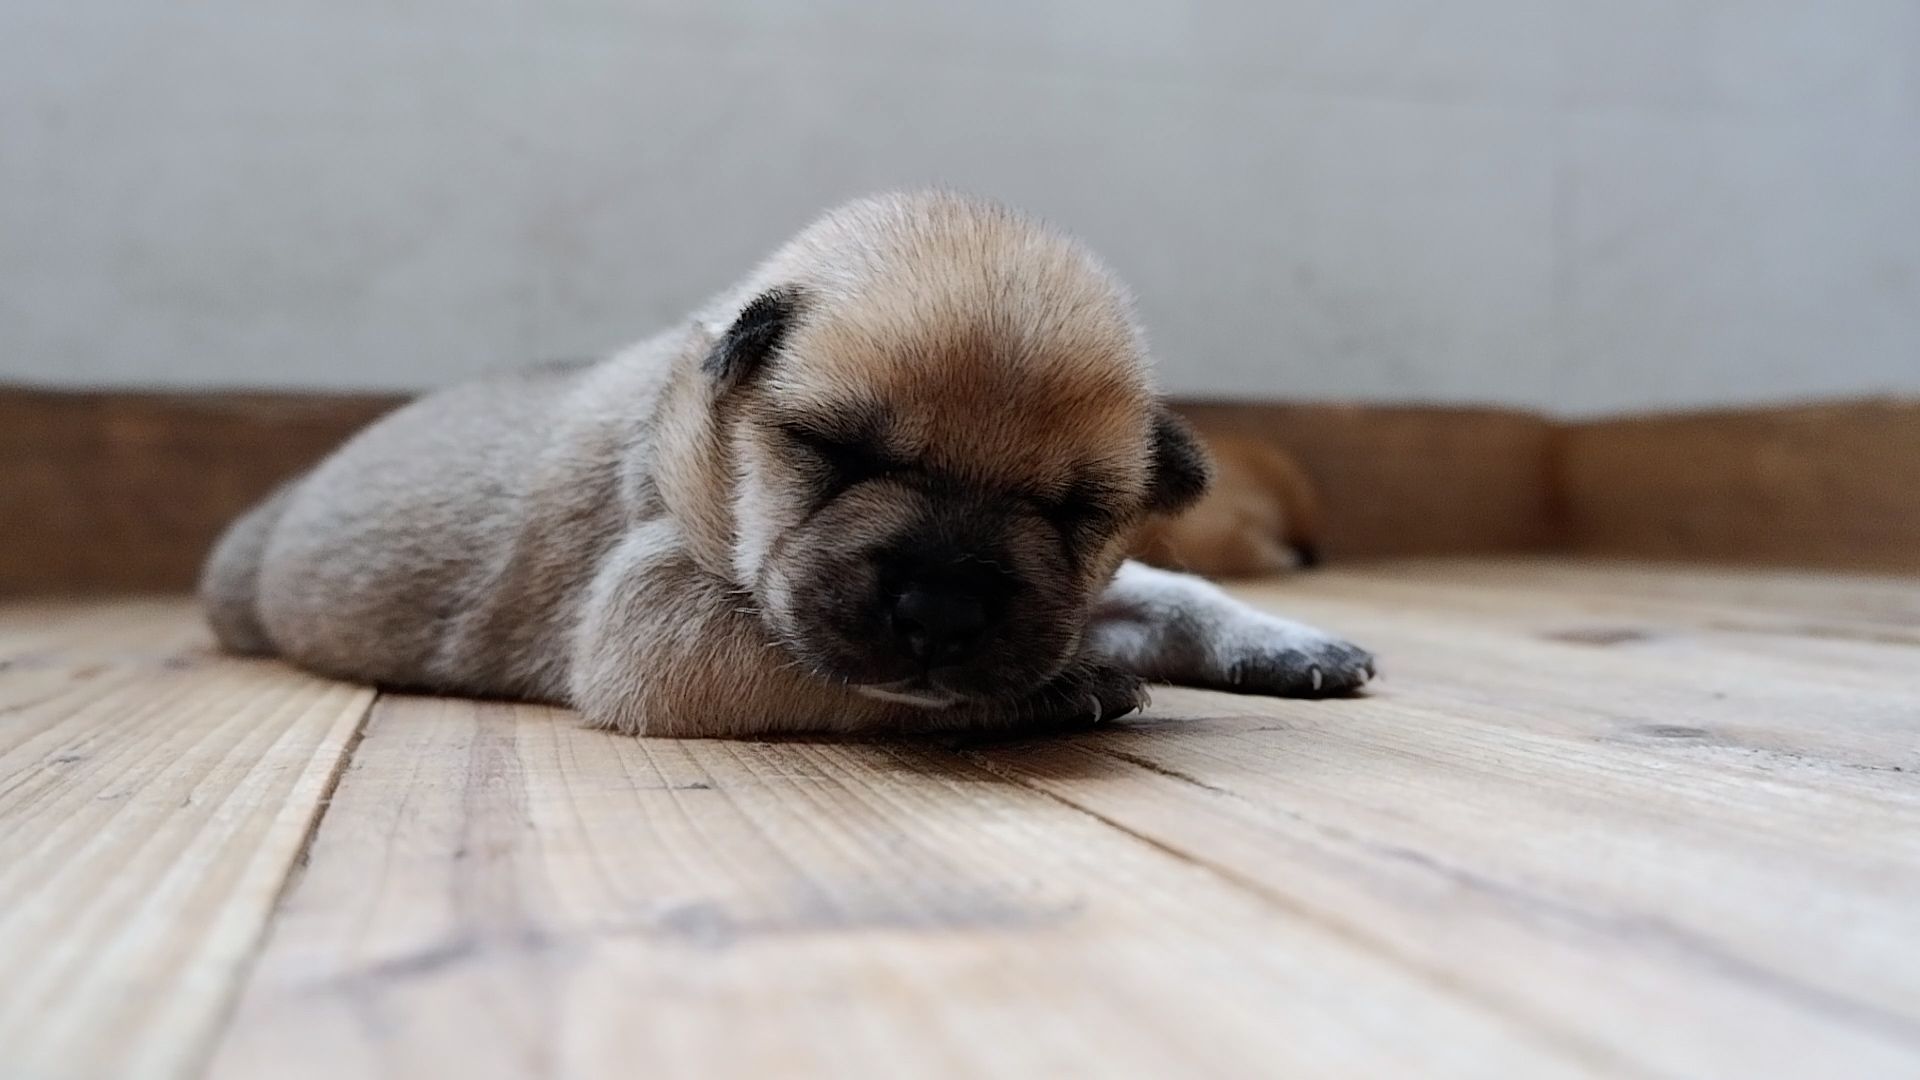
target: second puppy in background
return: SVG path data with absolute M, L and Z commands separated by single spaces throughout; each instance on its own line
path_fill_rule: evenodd
M 1251 577 L 1310 567 L 1317 563 L 1321 505 L 1311 480 L 1291 456 L 1265 440 L 1236 436 L 1205 436 L 1215 464 L 1214 484 L 1202 499 L 1179 516 L 1152 520 L 1136 539 L 1134 556 L 1150 564 L 1216 578 Z

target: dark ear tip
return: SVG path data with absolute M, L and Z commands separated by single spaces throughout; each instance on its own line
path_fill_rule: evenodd
M 744 308 L 733 324 L 736 328 L 773 322 L 784 322 L 790 320 L 797 312 L 801 294 L 797 286 L 789 285 L 772 288 L 756 296 Z
M 728 381 L 737 381 L 758 368 L 781 344 L 802 307 L 804 298 L 802 290 L 795 286 L 780 286 L 763 292 L 747 303 L 708 355 L 703 366 L 710 375 Z
M 1154 423 L 1153 474 L 1149 497 L 1149 509 L 1161 513 L 1174 513 L 1184 509 L 1204 495 L 1212 480 L 1212 466 L 1204 445 L 1189 425 L 1163 406 L 1156 411 Z

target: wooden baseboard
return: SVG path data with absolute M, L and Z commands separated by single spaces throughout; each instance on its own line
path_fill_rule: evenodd
M 286 478 L 310 466 L 354 431 L 400 402 L 398 398 L 262 394 L 222 395 L 56 392 L 0 388 L 0 593 L 170 591 L 191 587 L 205 552 L 227 522 Z
M 1475 408 L 1187 403 L 1178 406 L 1202 431 L 1267 437 L 1296 454 L 1326 493 L 1324 552 L 1334 562 L 1383 556 L 1503 552 L 1563 548 L 1602 554 L 1803 564 L 1910 571 L 1920 569 L 1920 403 L 1865 403 L 1562 424 L 1524 412 Z M 402 399 L 389 396 L 85 393 L 0 388 L 0 593 L 167 591 L 190 587 L 204 553 L 228 520 Z
M 1555 480 L 1569 543 L 1576 550 L 1614 555 L 1909 571 L 1920 569 L 1920 402 L 1864 401 L 1849 403 L 1609 420 L 1566 425 L 1561 434 Z
M 1297 457 L 1322 492 L 1326 512 L 1320 549 L 1331 560 L 1410 555 L 1522 551 L 1552 547 L 1560 537 L 1551 488 L 1555 425 L 1543 417 L 1516 411 L 1482 408 L 1184 403 L 1177 408 L 1203 434 L 1232 434 L 1270 439 Z

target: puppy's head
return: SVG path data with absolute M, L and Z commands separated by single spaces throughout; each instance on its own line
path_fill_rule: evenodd
M 1077 647 L 1096 598 L 1121 559 L 1129 531 L 1148 513 L 1178 510 L 1204 490 L 1208 466 L 1196 441 L 1153 397 L 1127 297 L 1104 268 L 1073 241 L 1001 209 L 948 196 L 909 196 L 856 204 L 821 221 L 776 255 L 712 325 L 700 375 L 709 384 L 715 445 L 730 464 L 730 569 L 776 637 L 807 667 L 872 694 L 931 706 L 1029 693 L 1063 668 Z

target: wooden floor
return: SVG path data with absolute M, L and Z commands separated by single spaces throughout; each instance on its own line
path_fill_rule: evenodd
M 1151 712 L 1087 734 L 1000 744 L 647 741 L 585 731 L 556 710 L 373 693 L 212 654 L 190 607 L 180 600 L 14 606 L 0 611 L 0 1076 L 13 1077 L 1044 1076 L 1199 1075 L 1893 1077 L 1920 1076 L 1920 581 L 1541 561 L 1390 564 L 1243 590 L 1247 597 L 1346 632 L 1381 654 L 1385 676 L 1365 699 L 1293 703 L 1162 689 Z

